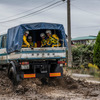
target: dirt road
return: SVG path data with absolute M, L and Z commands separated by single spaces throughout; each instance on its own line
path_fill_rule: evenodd
M 43 85 L 39 79 L 26 79 L 21 82 L 18 86 L 13 86 L 13 85 L 9 79 L 8 80 L 6 73 L 2 71 L 0 71 L 0 100 L 100 100 L 100 84 L 95 84 L 86 82 L 83 80 L 75 80 L 69 76 L 63 75 L 65 76 L 61 79 L 52 79 L 48 80 L 47 84 L 45 85 Z

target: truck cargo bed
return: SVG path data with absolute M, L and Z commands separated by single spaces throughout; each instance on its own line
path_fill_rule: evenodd
M 66 58 L 66 48 L 64 47 L 58 47 L 50 48 L 52 47 L 48 47 L 46 48 L 33 48 L 35 49 L 27 48 L 22 48 L 20 52 L 14 52 L 10 54 L 7 54 L 5 51 L 7 50 L 2 50 L 2 52 L 0 58 L 1 61 L 0 64 L 3 64 L 8 62 L 8 64 L 10 60 L 35 60 L 48 59 L 48 60 L 51 59 L 49 60 L 54 59 L 62 59 Z

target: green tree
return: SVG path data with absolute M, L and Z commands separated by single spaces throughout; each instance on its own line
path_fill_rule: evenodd
M 96 64 L 100 69 L 100 30 L 97 37 L 94 47 L 93 57 L 94 55 L 93 60 L 94 64 Z

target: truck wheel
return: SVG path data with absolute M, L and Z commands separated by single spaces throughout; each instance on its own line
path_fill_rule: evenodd
M 2 65 L 0 65 L 0 71 L 4 70 L 3 69 Z
M 14 85 L 18 85 L 18 83 L 16 79 L 17 75 L 16 77 L 16 73 L 14 67 L 11 65 L 8 70 L 8 75 L 9 79 L 13 82 Z
M 41 81 L 43 85 L 47 85 L 48 84 L 47 79 L 48 78 L 41 78 Z

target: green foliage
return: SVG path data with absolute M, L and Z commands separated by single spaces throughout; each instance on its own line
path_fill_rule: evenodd
M 93 60 L 94 64 L 96 64 L 100 69 L 100 30 L 97 37 L 94 47 L 93 57 L 94 56 Z
M 91 45 L 78 45 L 72 48 L 73 64 L 73 67 L 80 67 L 82 65 L 87 66 L 89 62 L 90 63 L 93 63 L 93 47 L 95 46 Z

